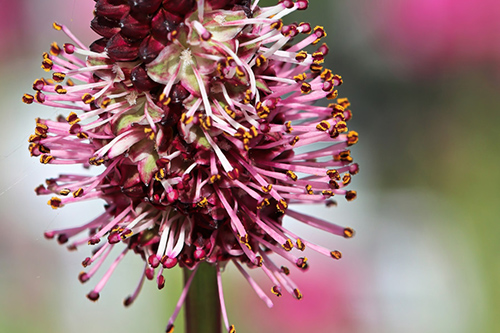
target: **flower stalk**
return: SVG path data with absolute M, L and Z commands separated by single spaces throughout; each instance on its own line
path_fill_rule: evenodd
M 198 269 L 195 277 L 192 281 L 185 303 L 185 309 L 186 333 L 222 333 L 221 318 L 221 308 L 219 302 L 217 283 L 217 266 L 206 263 L 201 263 Z M 194 272 L 184 267 L 184 278 L 185 284 Z

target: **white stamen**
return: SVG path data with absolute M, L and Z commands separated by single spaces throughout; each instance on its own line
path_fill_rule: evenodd
M 222 14 L 219 14 L 217 15 L 213 18 L 215 22 L 216 22 L 220 25 L 224 25 L 222 24 L 226 22 L 226 16 Z
M 136 91 L 134 90 L 125 97 L 125 98 L 129 104 L 131 106 L 136 104 L 136 102 L 138 95 Z
M 183 62 L 183 66 L 185 67 L 189 66 L 193 64 L 192 58 L 191 51 L 190 49 L 186 49 L 181 52 L 180 58 Z
M 116 76 L 114 81 L 117 82 L 125 80 L 125 76 L 123 71 L 119 65 L 115 64 L 114 64 L 111 70 Z

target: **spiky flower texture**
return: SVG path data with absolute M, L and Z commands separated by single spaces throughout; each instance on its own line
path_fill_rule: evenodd
M 318 43 L 326 34 L 322 27 L 313 28 L 307 23 L 284 25 L 281 18 L 290 13 L 308 8 L 307 0 L 282 0 L 276 6 L 262 8 L 247 0 L 97 0 L 91 28 L 103 37 L 87 48 L 65 26 L 54 23 L 54 29 L 63 31 L 73 42 L 59 46 L 55 42 L 43 56 L 42 69 L 52 72 L 52 79 L 37 79 L 33 85 L 35 95 L 25 94 L 22 99 L 28 104 L 34 102 L 67 111 L 56 120 L 36 119 L 35 134 L 30 137 L 30 152 L 44 164 L 79 164 L 87 168 L 101 165 L 98 176 L 69 174 L 50 179 L 36 189 L 37 194 L 53 195 L 48 204 L 55 209 L 74 202 L 100 198 L 106 202 L 103 213 L 85 225 L 46 232 L 44 236 L 68 243 L 71 250 L 87 244 L 93 247 L 92 255 L 82 262 L 89 270 L 79 275 L 81 283 L 90 280 L 114 247 L 124 248 L 87 297 L 95 301 L 115 268 L 127 252 L 132 251 L 144 259 L 145 265 L 138 288 L 124 302 L 130 305 L 137 296 L 144 279 L 156 280 L 160 290 L 164 285 L 163 271 L 178 265 L 194 270 L 204 261 L 217 266 L 220 287 L 220 270 L 231 260 L 262 299 L 271 307 L 273 302 L 244 269 L 260 268 L 269 278 L 271 293 L 280 297 L 284 290 L 300 300 L 302 294 L 289 276 L 290 269 L 276 264 L 268 254 L 275 253 L 301 269 L 307 269 L 307 258 L 300 255 L 306 247 L 338 260 L 342 254 L 310 242 L 285 228 L 282 223 L 283 216 L 346 238 L 353 237 L 353 230 L 290 209 L 291 204 L 334 203 L 331 197 L 339 195 L 353 201 L 357 192 L 344 189 L 358 171 L 358 164 L 353 164 L 348 147 L 357 142 L 358 134 L 347 129 L 346 123 L 351 117 L 348 99 L 338 97 L 336 87 L 342 83 L 342 78 L 322 66 L 329 47 Z M 193 273 L 166 328 L 170 332 L 192 278 Z M 235 331 L 228 323 L 223 305 L 222 312 L 227 331 Z M 328 106 L 313 105 L 317 100 L 333 100 Z

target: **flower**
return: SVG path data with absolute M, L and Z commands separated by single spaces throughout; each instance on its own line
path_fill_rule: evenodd
M 35 95 L 25 94 L 22 100 L 68 110 L 56 120 L 37 119 L 35 133 L 30 138 L 30 152 L 44 164 L 79 164 L 85 167 L 101 166 L 102 172 L 97 176 L 61 175 L 36 188 L 36 194 L 54 195 L 48 202 L 53 209 L 89 199 L 103 199 L 106 203 L 103 214 L 83 226 L 45 232 L 45 236 L 65 243 L 72 239 L 68 247 L 72 249 L 88 244 L 94 247 L 93 254 L 81 263 L 90 270 L 79 275 L 81 283 L 92 277 L 115 246 L 123 246 L 123 250 L 87 297 L 95 302 L 116 267 L 127 252 L 132 251 L 144 258 L 145 266 L 137 290 L 125 300 L 125 305 L 131 304 L 137 296 L 144 280 L 155 280 L 161 290 L 164 285 L 163 271 L 178 265 L 195 270 L 203 260 L 217 266 L 220 287 L 220 269 L 231 260 L 267 305 L 272 306 L 272 302 L 243 267 L 260 268 L 270 279 L 272 293 L 281 297 L 283 290 L 300 299 L 302 294 L 289 276 L 290 269 L 276 265 L 269 255 L 272 251 L 304 271 L 308 266 L 307 258 L 293 253 L 308 247 L 334 259 L 340 259 L 341 254 L 310 242 L 285 228 L 282 222 L 284 216 L 343 237 L 353 237 L 353 230 L 292 210 L 288 205 L 298 203 L 335 203 L 329 198 L 338 194 L 350 201 L 356 197 L 355 191 L 345 189 L 358 169 L 347 148 L 358 141 L 358 134 L 347 129 L 346 123 L 351 117 L 348 99 L 338 97 L 336 88 L 343 80 L 322 65 L 329 48 L 323 43 L 310 55 L 303 48 L 317 44 L 326 34 L 322 27 L 313 28 L 307 23 L 284 25 L 281 18 L 289 13 L 307 8 L 307 0 L 281 1 L 275 6 L 263 8 L 245 1 L 163 1 L 158 0 L 142 1 L 98 0 L 92 28 L 103 37 L 87 48 L 65 26 L 54 23 L 54 29 L 64 31 L 73 42 L 60 46 L 53 43 L 49 53 L 43 54 L 42 69 L 53 72 L 52 79 L 39 79 L 34 82 Z M 169 333 L 195 274 L 191 274 L 167 328 Z M 223 317 L 228 332 L 234 332 L 234 326 L 228 324 L 222 292 L 219 288 Z M 337 101 L 327 106 L 314 106 L 313 102 L 325 98 Z M 73 240 L 75 236 L 85 231 L 89 234 Z
M 377 43 L 389 51 L 388 55 L 394 57 L 403 64 L 405 70 L 411 70 L 413 74 L 418 74 L 427 79 L 472 66 L 479 67 L 486 64 L 497 66 L 500 61 L 500 49 L 497 42 L 500 25 L 498 18 L 500 3 L 494 0 L 483 0 L 480 7 L 472 1 L 434 0 L 410 0 L 398 1 L 390 0 L 379 3 L 368 11 L 373 15 L 368 21 L 373 35 L 378 37 Z

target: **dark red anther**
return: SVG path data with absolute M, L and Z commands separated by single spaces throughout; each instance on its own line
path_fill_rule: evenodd
M 297 5 L 297 9 L 300 10 L 306 10 L 308 7 L 308 0 L 297 0 L 296 5 Z
M 349 173 L 352 175 L 354 175 L 358 173 L 359 171 L 359 165 L 356 163 L 349 165 Z
M 59 234 L 57 240 L 59 244 L 63 244 L 67 242 L 68 242 L 69 239 L 67 235 L 65 234 Z
M 160 261 L 156 254 L 151 254 L 148 259 L 148 263 L 150 264 L 152 268 L 157 268 L 159 266 L 160 262 Z
M 157 167 L 160 168 L 165 168 L 170 162 L 170 160 L 166 158 L 159 158 L 156 162 Z
M 47 239 L 53 239 L 55 237 L 55 233 L 52 231 L 48 231 L 44 232 L 44 237 Z
M 99 294 L 99 293 L 95 291 L 91 291 L 88 295 L 87 293 L 87 298 L 92 301 L 94 301 L 94 302 L 98 300 L 100 295 Z
M 140 12 L 147 14 L 152 14 L 157 11 L 161 4 L 162 4 L 162 0 L 128 0 L 128 3 L 130 7 L 131 11 Z
M 174 189 L 171 189 L 171 190 L 167 192 L 167 199 L 169 203 L 173 203 L 174 202 L 178 199 L 179 195 L 178 191 Z
M 153 18 L 151 22 L 151 32 L 154 37 L 158 40 L 163 42 L 167 42 L 168 38 L 168 33 L 174 31 L 177 27 L 183 20 L 181 17 L 166 11 L 164 9 L 160 9 Z
M 172 258 L 167 256 L 164 256 L 161 261 L 162 264 L 164 268 L 170 269 L 176 266 L 178 262 L 178 259 L 175 257 Z
M 100 238 L 93 236 L 95 237 L 90 238 L 88 242 L 89 245 L 94 245 L 99 243 L 100 242 Z
M 239 177 L 240 173 L 238 169 L 236 168 L 234 168 L 234 169 L 228 172 L 227 173 L 228 177 L 233 180 L 237 180 Z
M 298 258 L 296 262 L 296 266 L 303 269 L 307 268 L 307 258 L 299 257 L 301 258 Z
M 292 8 L 293 8 L 294 4 L 292 0 L 281 0 L 280 2 L 284 7 L 289 9 Z
M 159 275 L 157 279 L 157 283 L 158 287 L 159 290 L 163 289 L 165 285 L 165 279 L 163 275 Z
M 175 1 L 169 0 L 163 0 L 163 7 L 168 11 L 183 16 L 192 11 L 195 9 L 195 0 L 179 0 Z
M 259 126 L 259 130 L 263 133 L 269 133 L 270 129 L 270 125 L 267 123 L 261 123 Z
M 111 38 L 114 35 L 120 31 L 120 29 L 119 22 L 115 20 L 111 20 L 106 17 L 102 16 L 95 16 L 91 22 L 90 26 L 95 32 L 103 37 L 107 38 Z
M 108 242 L 111 244 L 115 244 L 120 242 L 121 240 L 120 234 L 117 232 L 113 232 L 108 235 Z
M 87 282 L 90 278 L 87 273 L 83 272 L 81 272 L 78 277 L 79 281 L 82 283 L 83 283 Z
M 89 266 L 91 263 L 91 259 L 92 258 L 89 257 L 85 258 L 82 262 L 82 266 L 85 267 Z
M 316 28 L 315 26 L 314 33 L 316 34 L 317 38 L 321 38 L 326 36 L 326 33 L 323 27 L 317 26 Z
M 200 261 L 200 260 L 204 260 L 206 257 L 206 251 L 204 249 L 200 248 L 199 248 L 195 250 L 193 254 L 194 259 Z
M 312 29 L 309 23 L 305 22 L 303 22 L 299 24 L 299 27 L 303 28 L 302 29 L 302 33 L 307 34 L 309 34 L 312 30 Z
M 127 41 L 120 33 L 115 35 L 107 42 L 106 49 L 108 55 L 112 60 L 117 61 L 133 61 L 138 57 L 139 43 L 135 42 L 135 43 Z
M 282 35 L 286 36 L 287 37 L 295 37 L 298 33 L 297 27 L 293 24 L 285 26 L 283 26 L 281 30 Z
M 327 92 L 331 91 L 334 87 L 334 85 L 332 81 L 326 81 L 322 83 L 324 84 L 323 85 L 322 89 L 323 91 Z
M 340 188 L 339 184 L 334 180 L 332 178 L 329 182 L 330 188 L 334 189 L 338 189 Z
M 45 96 L 42 92 L 38 91 L 37 91 L 35 95 L 35 100 L 39 103 L 44 103 L 45 101 Z
M 77 123 L 76 123 L 72 125 L 71 126 L 69 130 L 69 133 L 73 134 L 77 134 L 77 133 L 81 132 L 81 125 L 80 125 Z
M 142 39 L 148 35 L 150 31 L 150 23 L 147 21 L 141 21 L 137 20 L 134 16 L 130 15 L 125 15 L 127 16 L 123 17 L 119 23 L 119 27 L 121 27 L 121 34 L 126 37 L 133 39 Z
M 154 269 L 150 267 L 148 267 L 145 271 L 145 275 L 148 280 L 153 280 L 154 276 Z
M 157 83 L 150 79 L 142 65 L 138 65 L 132 70 L 131 75 L 131 80 L 135 88 L 140 91 L 148 91 L 158 86 L 158 83 Z
M 110 19 L 120 20 L 121 18 L 129 12 L 129 6 L 126 4 L 121 4 L 115 5 L 112 3 L 118 3 L 118 1 L 110 0 L 97 0 L 95 8 L 95 16 L 104 16 Z
M 124 306 L 127 307 L 131 305 L 133 302 L 134 300 L 135 299 L 130 296 L 128 296 L 123 302 Z
M 105 51 L 105 48 L 107 44 L 108 40 L 107 38 L 102 38 L 95 41 L 90 45 L 89 49 L 94 52 L 99 53 L 101 53 Z M 66 47 L 65 45 L 65 49 L 66 51 Z M 74 50 L 74 45 L 73 48 Z
M 321 52 L 325 57 L 328 54 L 329 50 L 328 46 L 324 43 L 318 48 L 318 52 Z
M 44 88 L 45 84 L 44 80 L 42 79 L 36 79 L 38 80 L 34 81 L 33 86 L 33 90 L 42 90 Z

